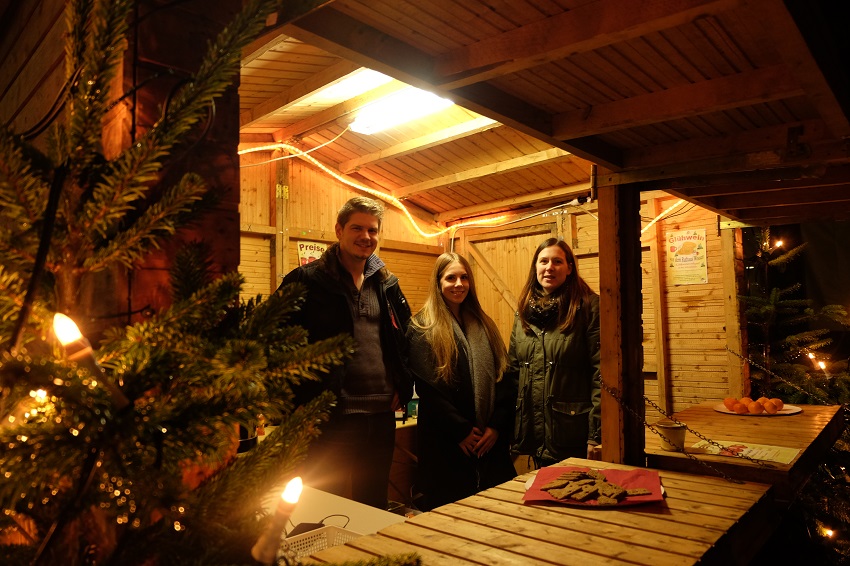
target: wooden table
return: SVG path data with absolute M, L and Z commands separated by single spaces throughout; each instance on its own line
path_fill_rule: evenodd
M 771 503 L 768 485 L 749 483 L 736 484 L 714 477 L 659 471 L 666 494 L 665 501 L 618 508 L 589 508 L 550 503 L 524 503 L 522 499 L 526 482 L 534 472 L 473 496 L 417 516 L 378 532 L 317 553 L 304 560 L 309 563 L 366 560 L 385 555 L 417 553 L 426 565 L 543 565 L 644 564 L 653 566 L 746 563 L 758 549 Z M 633 467 L 570 458 L 561 465 L 629 469 Z
M 775 485 L 775 498 L 781 502 L 791 501 L 809 478 L 824 455 L 841 435 L 844 425 L 842 406 L 798 405 L 802 410 L 799 414 L 783 416 L 747 416 L 726 414 L 713 410 L 718 401 L 708 401 L 673 414 L 675 418 L 686 424 L 692 429 L 713 440 L 732 440 L 798 449 L 799 453 L 790 464 L 770 462 L 768 467 L 740 458 L 725 456 L 701 454 L 689 448 L 701 440 L 690 431 L 686 433 L 685 448 L 700 461 L 706 462 L 720 472 L 733 478 Z M 716 474 L 712 470 L 680 453 L 662 450 L 660 437 L 647 429 L 646 444 L 647 465 L 653 468 L 681 471 L 698 474 Z M 648 416 L 649 423 L 655 421 Z

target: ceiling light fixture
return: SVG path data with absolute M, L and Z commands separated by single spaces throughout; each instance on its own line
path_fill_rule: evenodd
M 350 129 L 357 133 L 368 135 L 424 117 L 454 105 L 452 101 L 423 90 L 411 87 L 402 90 L 372 102 L 359 111 L 355 119 L 350 125 Z
M 352 98 L 379 87 L 392 81 L 392 78 L 379 72 L 367 68 L 363 68 L 350 74 L 344 78 L 320 91 L 316 94 L 316 98 L 326 101 L 340 102 Z

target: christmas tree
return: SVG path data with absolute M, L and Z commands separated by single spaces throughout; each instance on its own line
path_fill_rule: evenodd
M 329 394 L 294 408 L 291 388 L 342 361 L 351 341 L 345 336 L 310 344 L 302 328 L 287 325 L 288 316 L 299 306 L 303 289 L 292 286 L 263 299 L 239 302 L 240 276 L 232 272 L 212 278 L 203 244 L 190 245 L 176 256 L 171 272 L 172 304 L 140 323 L 108 329 L 95 350 L 79 334 L 66 340 L 54 325 L 54 313 L 78 313 L 80 285 L 85 276 L 137 263 L 201 210 L 209 189 L 199 176 L 187 173 L 174 186 L 159 186 L 162 169 L 208 115 L 210 105 L 231 83 L 239 68 L 240 54 L 278 7 L 279 0 L 249 0 L 237 17 L 213 40 L 197 72 L 163 104 L 162 119 L 112 159 L 105 157 L 101 147 L 103 120 L 117 96 L 109 95 L 115 70 L 122 57 L 133 0 L 71 0 L 67 8 L 66 73 L 68 90 L 62 101 L 64 116 L 53 127 L 48 151 L 39 151 L 22 137 L 0 126 L 0 445 L 0 560 L 5 564 L 251 564 L 251 550 L 270 520 L 264 509 L 270 494 L 283 488 L 334 402 Z M 279 425 L 255 448 L 237 457 L 238 426 L 252 427 L 259 415 Z M 379 563 L 417 563 L 415 558 L 403 557 Z
M 806 243 L 786 249 L 781 240 L 772 239 L 770 228 L 752 230 L 755 252 L 745 261 L 748 275 L 748 294 L 740 297 L 745 309 L 749 341 L 748 358 L 751 368 L 751 397 L 779 397 L 789 404 L 849 404 L 850 400 L 850 376 L 846 360 L 833 360 L 827 351 L 832 341 L 826 320 L 847 328 L 849 322 L 845 308 L 840 305 L 828 305 L 818 308 L 802 293 L 802 285 L 791 276 L 785 276 L 786 286 L 775 283 L 805 251 Z M 804 531 L 808 539 L 805 551 L 800 551 L 808 563 L 846 564 L 850 557 L 850 534 L 842 529 L 850 522 L 850 476 L 846 471 L 850 466 L 850 434 L 847 429 L 818 467 L 794 503 L 787 523 L 798 520 L 797 531 Z M 785 537 L 797 535 L 781 531 Z

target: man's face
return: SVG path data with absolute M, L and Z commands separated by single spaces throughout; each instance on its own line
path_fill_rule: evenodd
M 354 212 L 344 227 L 336 223 L 335 230 L 340 246 L 340 253 L 355 261 L 363 261 L 373 254 L 379 242 L 379 235 L 380 225 L 377 217 L 368 213 Z

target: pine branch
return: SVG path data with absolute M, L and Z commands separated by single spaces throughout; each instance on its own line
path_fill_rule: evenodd
M 784 253 L 774 258 L 770 259 L 767 263 L 768 266 L 782 268 L 797 258 L 807 247 L 807 242 L 791 249 Z
M 211 283 L 212 279 L 210 273 L 212 266 L 212 252 L 210 246 L 205 242 L 198 241 L 187 244 L 178 251 L 175 257 L 174 262 L 169 272 L 169 276 L 172 292 L 172 302 L 176 303 L 189 299 L 192 295 Z
M 101 132 L 99 127 L 92 128 L 92 124 L 101 125 L 109 96 L 109 88 L 123 54 L 128 26 L 128 19 L 134 4 L 134 0 L 95 0 L 92 4 L 85 2 L 70 5 L 69 9 L 81 9 L 80 13 L 72 13 L 71 22 L 78 25 L 84 22 L 83 29 L 87 31 L 85 37 L 78 37 L 77 31 L 71 35 L 70 48 L 72 56 L 70 65 L 79 64 L 78 69 L 69 70 L 65 73 L 76 81 L 71 86 L 72 95 L 66 103 L 66 145 L 62 154 L 58 157 L 60 162 L 68 162 L 72 177 L 85 183 L 91 174 L 90 166 L 100 153 Z M 80 195 L 69 195 L 66 217 L 70 219 Z
M 142 258 L 154 248 L 158 248 L 160 240 L 165 236 L 174 234 L 178 226 L 185 223 L 185 215 L 192 210 L 192 205 L 200 201 L 206 189 L 205 183 L 198 175 L 186 174 L 177 185 L 166 191 L 161 199 L 153 204 L 127 229 L 118 233 L 107 241 L 105 246 L 95 251 L 93 255 L 83 260 L 83 266 L 91 272 L 100 271 L 117 262 L 129 267 Z
M 253 0 L 246 4 L 234 22 L 222 31 L 210 47 L 193 79 L 180 89 L 166 109 L 165 115 L 158 121 L 135 143 L 120 155 L 95 189 L 92 201 L 86 205 L 80 219 L 80 225 L 85 230 L 92 230 L 100 234 L 106 234 L 112 231 L 116 222 L 122 218 L 123 214 L 111 215 L 106 213 L 120 203 L 132 202 L 146 191 L 144 184 L 154 181 L 157 173 L 161 167 L 159 162 L 185 135 L 196 124 L 207 115 L 207 109 L 213 100 L 222 94 L 229 85 L 239 69 L 241 49 L 249 43 L 262 28 L 268 15 L 274 11 L 280 0 Z
M 32 157 L 26 156 L 34 151 L 16 137 L 4 126 L 0 124 L 0 214 L 15 223 L 20 223 L 23 218 L 31 224 L 37 222 L 41 217 L 44 202 L 46 201 L 49 184 L 41 175 L 33 163 Z
M 298 311 L 303 303 L 306 287 L 302 284 L 288 285 L 272 294 L 264 301 L 258 300 L 245 307 L 250 310 L 246 319 L 240 330 L 247 337 L 259 338 L 270 335 L 287 323 L 291 314 Z

